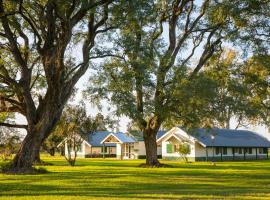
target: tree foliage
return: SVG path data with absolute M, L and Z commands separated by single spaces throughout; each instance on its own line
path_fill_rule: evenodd
M 53 132 L 47 139 L 44 144 L 45 149 L 46 149 L 50 152 L 54 152 L 61 142 L 60 148 L 66 145 L 66 152 L 65 157 L 68 162 L 71 166 L 74 166 L 76 161 L 78 151 L 81 150 L 81 146 L 83 141 L 88 139 L 89 134 L 91 134 L 97 131 L 104 131 L 114 123 L 114 121 L 104 117 L 103 115 L 99 113 L 94 117 L 89 116 L 86 112 L 85 105 L 68 105 L 65 109 L 61 118 L 56 128 Z
M 190 154 L 191 151 L 190 146 L 188 143 L 181 143 L 178 148 L 177 151 L 184 160 L 185 162 L 189 162 L 188 161 L 187 155 Z
M 181 1 L 177 0 L 167 1 L 126 1 L 126 9 L 119 17 L 122 26 L 111 38 L 117 51 L 116 55 L 97 68 L 97 74 L 90 79 L 91 85 L 88 90 L 91 98 L 94 102 L 99 102 L 100 97 L 106 98 L 117 107 L 117 113 L 126 115 L 136 122 L 144 134 L 147 158 L 146 163 L 150 165 L 159 165 L 157 158 L 155 141 L 157 132 L 162 124 L 167 121 L 178 121 L 181 125 L 190 126 L 195 126 L 201 123 L 203 114 L 207 115 L 211 96 L 215 96 L 215 80 L 200 72 L 210 59 L 223 49 L 222 43 L 238 44 L 249 38 L 251 46 L 256 46 L 263 37 L 254 38 L 254 32 L 250 33 L 250 27 L 254 24 L 253 17 L 260 21 L 262 25 L 266 23 L 264 19 L 259 20 L 262 15 L 262 11 L 269 9 L 269 2 L 251 1 L 247 0 L 236 3 L 228 1 Z M 266 24 L 260 31 L 266 33 L 268 28 Z M 245 37 L 239 36 L 245 32 Z
M 104 0 L 69 0 L 65 1 L 61 0 L 22 0 L 14 1 L 2 0 L 0 3 L 0 36 L 1 42 L 0 47 L 0 103 L 1 101 L 0 113 L 19 113 L 26 117 L 27 124 L 11 124 L 4 122 L 0 122 L 0 126 L 6 126 L 27 129 L 27 134 L 18 153 L 13 162 L 13 171 L 22 171 L 31 168 L 33 161 L 38 157 L 40 147 L 44 140 L 48 137 L 60 118 L 63 109 L 73 90 L 75 85 L 80 78 L 87 70 L 93 57 L 98 57 L 93 51 L 96 44 L 96 37 L 112 29 L 111 23 L 112 19 L 111 11 L 118 1 Z

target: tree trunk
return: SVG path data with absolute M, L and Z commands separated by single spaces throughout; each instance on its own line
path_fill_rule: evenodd
M 146 164 L 147 166 L 158 167 L 160 166 L 160 162 L 158 161 L 157 152 L 157 146 L 156 139 L 157 131 L 152 130 L 150 129 L 146 129 L 148 130 L 144 130 L 143 135 L 144 133 L 144 139 L 146 151 Z
M 59 120 L 63 109 L 62 105 L 61 107 L 56 108 L 52 109 L 51 107 L 44 107 L 45 111 L 40 119 L 32 128 L 28 128 L 26 137 L 24 138 L 23 142 L 19 151 L 14 158 L 12 168 L 9 170 L 15 173 L 26 173 L 30 172 L 34 170 L 33 165 L 34 164 L 44 164 L 40 159 L 40 148 L 43 142 L 49 135 Z M 51 112 L 51 110 L 53 110 L 56 112 Z
M 35 153 L 34 163 L 37 164 L 42 164 L 42 162 L 40 158 L 40 149 L 36 151 L 38 152 Z
M 49 148 L 49 153 L 51 156 L 55 156 L 55 148 L 51 148 L 50 150 Z
M 16 155 L 13 161 L 12 169 L 11 170 L 15 172 L 27 172 L 33 170 L 32 165 L 35 160 L 39 158 L 39 153 L 40 143 L 34 133 L 28 133 L 25 138 L 18 153 Z

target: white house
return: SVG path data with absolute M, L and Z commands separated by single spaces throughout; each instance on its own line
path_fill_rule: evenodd
M 76 153 L 78 157 L 115 157 L 119 159 L 134 159 L 145 158 L 146 153 L 145 152 L 145 147 L 144 142 L 142 137 L 142 133 L 141 133 L 135 137 L 135 136 L 129 133 L 115 132 L 101 131 L 89 134 L 87 139 L 82 142 L 80 150 Z M 164 131 L 159 131 L 156 138 L 160 137 L 167 132 Z M 158 146 L 158 154 L 161 158 L 161 146 Z M 67 154 L 67 145 L 65 142 L 65 154 Z M 72 154 L 75 152 L 71 152 Z
M 190 146 L 190 153 L 186 156 L 191 161 L 234 160 L 268 159 L 268 149 L 270 146 L 270 142 L 265 138 L 251 131 L 222 129 L 215 128 L 211 129 L 204 129 L 200 128 L 187 132 L 185 130 L 178 127 L 174 127 L 169 131 L 159 131 L 157 135 L 157 143 L 158 147 L 157 152 L 160 158 L 173 160 L 178 159 L 182 159 L 181 155 L 177 152 L 180 144 L 185 143 Z M 115 157 L 119 159 L 134 159 L 145 158 L 145 147 L 142 135 L 140 132 L 136 135 L 129 133 L 102 131 L 104 132 L 97 132 L 90 134 L 87 139 L 83 141 L 79 152 L 77 153 L 78 157 Z M 65 145 L 65 153 L 67 153 L 67 145 Z
M 181 157 L 177 150 L 180 144 L 185 143 L 190 146 L 190 154 L 187 155 L 188 159 L 192 161 L 205 161 L 240 160 L 263 159 L 268 159 L 268 149 L 270 146 L 270 142 L 265 138 L 253 132 L 244 130 L 235 130 L 212 128 L 214 129 L 204 129 L 200 128 L 191 130 L 189 133 L 178 127 L 173 128 L 161 137 L 157 139 L 157 144 L 162 145 L 162 159 L 181 159 Z

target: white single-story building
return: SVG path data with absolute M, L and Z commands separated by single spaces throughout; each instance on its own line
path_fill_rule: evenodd
M 157 140 L 157 144 L 161 144 L 162 148 L 162 159 L 182 159 L 180 155 L 177 151 L 180 144 L 185 143 L 190 146 L 190 152 L 187 156 L 188 159 L 192 161 L 212 161 L 235 160 L 241 160 L 268 159 L 268 149 L 270 146 L 270 142 L 265 138 L 253 132 L 244 130 L 240 130 L 220 129 L 216 128 L 210 129 L 205 129 L 201 128 L 190 130 L 189 133 L 178 127 L 173 128 Z
M 212 128 L 214 129 L 206 129 L 200 128 L 191 130 L 187 132 L 183 129 L 179 127 L 175 127 L 168 131 L 159 131 L 157 135 L 157 147 L 158 145 L 157 153 L 159 158 L 173 160 L 182 159 L 181 155 L 178 152 L 179 145 L 184 143 L 190 147 L 190 152 L 186 157 L 191 161 L 212 161 L 235 160 L 267 159 L 268 159 L 268 149 L 270 146 L 270 141 L 254 132 L 243 130 L 235 130 Z M 83 141 L 79 152 L 77 152 L 77 157 L 115 157 L 119 159 L 134 159 L 145 158 L 145 147 L 142 135 L 142 133 L 136 134 L 117 132 L 101 131 L 89 134 L 88 139 Z M 65 143 L 65 153 L 67 153 L 67 146 Z
M 83 140 L 80 150 L 76 153 L 78 157 L 115 157 L 119 159 L 134 159 L 145 158 L 146 154 L 145 151 L 145 147 L 143 139 L 142 134 L 137 135 L 135 136 L 129 133 L 115 132 L 101 131 L 97 131 L 99 132 L 89 133 L 87 140 Z M 158 131 L 157 138 L 161 137 L 167 131 Z M 161 146 L 158 146 L 158 154 L 161 158 Z M 65 154 L 67 154 L 67 145 L 65 142 Z M 75 153 L 71 152 L 73 154 Z

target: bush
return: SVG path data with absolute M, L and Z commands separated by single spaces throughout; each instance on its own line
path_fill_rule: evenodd
M 103 154 L 91 154 L 93 155 L 89 154 L 84 157 L 89 158 L 103 158 Z M 105 154 L 105 158 L 115 158 L 116 156 L 116 154 Z
M 190 145 L 186 143 L 183 143 L 179 145 L 178 152 L 185 161 L 186 162 L 188 162 L 187 155 L 190 154 L 191 149 L 190 151 Z

